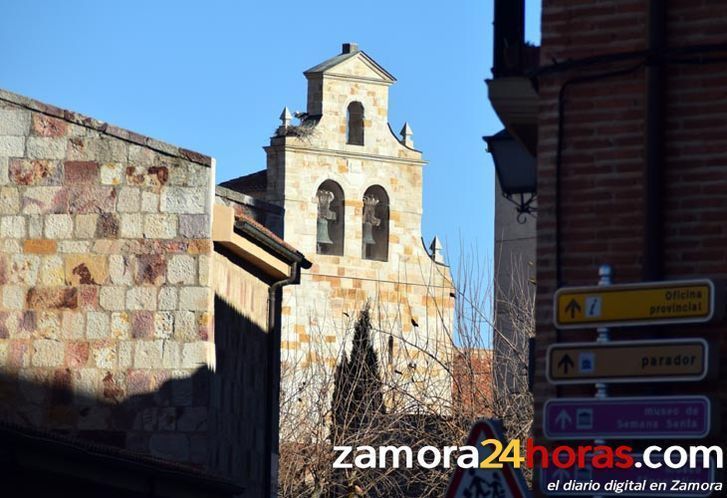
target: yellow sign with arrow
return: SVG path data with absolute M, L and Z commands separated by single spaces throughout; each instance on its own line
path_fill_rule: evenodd
M 584 287 L 568 287 L 559 289 L 554 296 L 554 322 L 556 327 L 563 329 L 593 327 L 615 327 L 694 323 L 708 322 L 713 319 L 715 312 L 715 287 L 713 282 L 707 279 L 684 281 L 670 281 Z

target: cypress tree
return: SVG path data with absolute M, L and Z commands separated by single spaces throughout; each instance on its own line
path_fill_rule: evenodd
M 346 445 L 353 446 L 378 444 L 374 440 L 376 432 L 374 428 L 381 416 L 385 414 L 385 406 L 383 400 L 383 387 L 379 371 L 378 357 L 373 347 L 371 336 L 371 325 L 369 307 L 368 303 L 361 311 L 355 325 L 350 357 L 344 351 L 336 368 L 334 379 L 334 388 L 332 400 L 331 433 L 331 441 L 333 445 Z M 355 483 L 341 471 L 334 472 L 330 496 L 344 496 Z

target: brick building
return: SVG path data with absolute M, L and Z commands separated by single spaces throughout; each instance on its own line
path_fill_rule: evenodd
M 593 387 L 553 387 L 544 377 L 546 347 L 555 342 L 595 340 L 595 330 L 557 331 L 553 325 L 553 293 L 564 285 L 595 285 L 600 264 L 612 264 L 616 283 L 704 277 L 722 279 L 727 275 L 727 234 L 724 222 L 727 217 L 727 148 L 724 139 L 727 129 L 727 48 L 724 42 L 727 19 L 723 2 L 623 0 L 610 2 L 543 0 L 539 68 L 530 64 L 532 49 L 523 43 L 522 2 L 496 2 L 496 30 L 509 52 L 495 53 L 495 64 L 507 65 L 509 72 L 493 79 L 500 90 L 489 94 L 494 107 L 512 135 L 538 157 L 537 282 L 537 326 L 535 359 L 536 437 L 542 437 L 542 403 L 549 398 L 594 394 Z M 613 329 L 611 339 L 702 337 L 709 341 L 723 359 L 726 353 L 718 325 Z M 723 403 L 726 372 L 721 371 L 716 382 L 650 384 L 648 394 L 705 394 Z M 609 395 L 647 394 L 644 386 L 611 385 Z M 715 436 L 715 441 L 724 445 L 724 433 Z
M 302 268 L 309 266 L 303 255 L 249 217 L 222 205 L 214 205 L 214 159 L 136 134 L 87 117 L 0 90 L 0 432 L 4 483 L 21 483 L 30 495 L 51 490 L 73 490 L 76 496 L 230 496 L 243 490 L 250 496 L 270 495 L 274 479 L 279 385 L 280 302 L 281 286 L 297 283 Z
M 346 43 L 339 54 L 303 72 L 308 82 L 307 107 L 296 124 L 287 108 L 280 114 L 281 124 L 265 149 L 267 156 L 266 169 L 218 185 L 217 198 L 241 212 L 251 212 L 260 221 L 305 253 L 313 263 L 311 268 L 302 272 L 300 285 L 284 289 L 282 347 L 283 362 L 295 369 L 323 365 L 331 372 L 346 344 L 345 337 L 362 306 L 370 299 L 376 342 L 385 372 L 423 398 L 449 397 L 452 384 L 437 362 L 449 360 L 454 303 L 451 276 L 436 239 L 428 252 L 421 237 L 423 167 L 426 163 L 420 151 L 414 148 L 411 128 L 405 123 L 398 137 L 388 123 L 388 90 L 396 79 L 356 45 Z M 324 377 L 316 375 L 304 382 L 319 381 Z

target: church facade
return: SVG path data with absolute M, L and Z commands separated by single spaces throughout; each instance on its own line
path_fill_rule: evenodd
M 281 124 L 265 149 L 267 157 L 267 169 L 218 185 L 217 199 L 253 216 L 307 255 L 313 266 L 301 272 L 300 286 L 283 289 L 281 358 L 283 363 L 283 390 L 288 392 L 311 380 L 325 383 L 325 375 L 304 376 L 315 369 L 331 373 L 344 349 L 359 311 L 369 302 L 382 371 L 388 379 L 423 397 L 449 397 L 450 383 L 445 366 L 450 362 L 454 298 L 451 276 L 436 238 L 428 251 L 421 237 L 423 169 L 426 163 L 420 151 L 414 148 L 411 129 L 405 123 L 398 137 L 388 123 L 388 90 L 396 79 L 354 44 L 344 44 L 340 54 L 304 72 L 308 85 L 306 112 L 296 114 L 297 122 L 286 108 L 280 116 Z M 297 372 L 291 379 L 286 387 L 286 367 Z

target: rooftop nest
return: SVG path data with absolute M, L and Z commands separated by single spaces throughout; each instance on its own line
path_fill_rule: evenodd
M 319 117 L 311 116 L 305 113 L 296 113 L 295 117 L 299 119 L 299 124 L 291 124 L 286 127 L 280 126 L 276 132 L 276 136 L 296 137 L 305 140 L 309 139 L 314 136 L 319 119 Z

